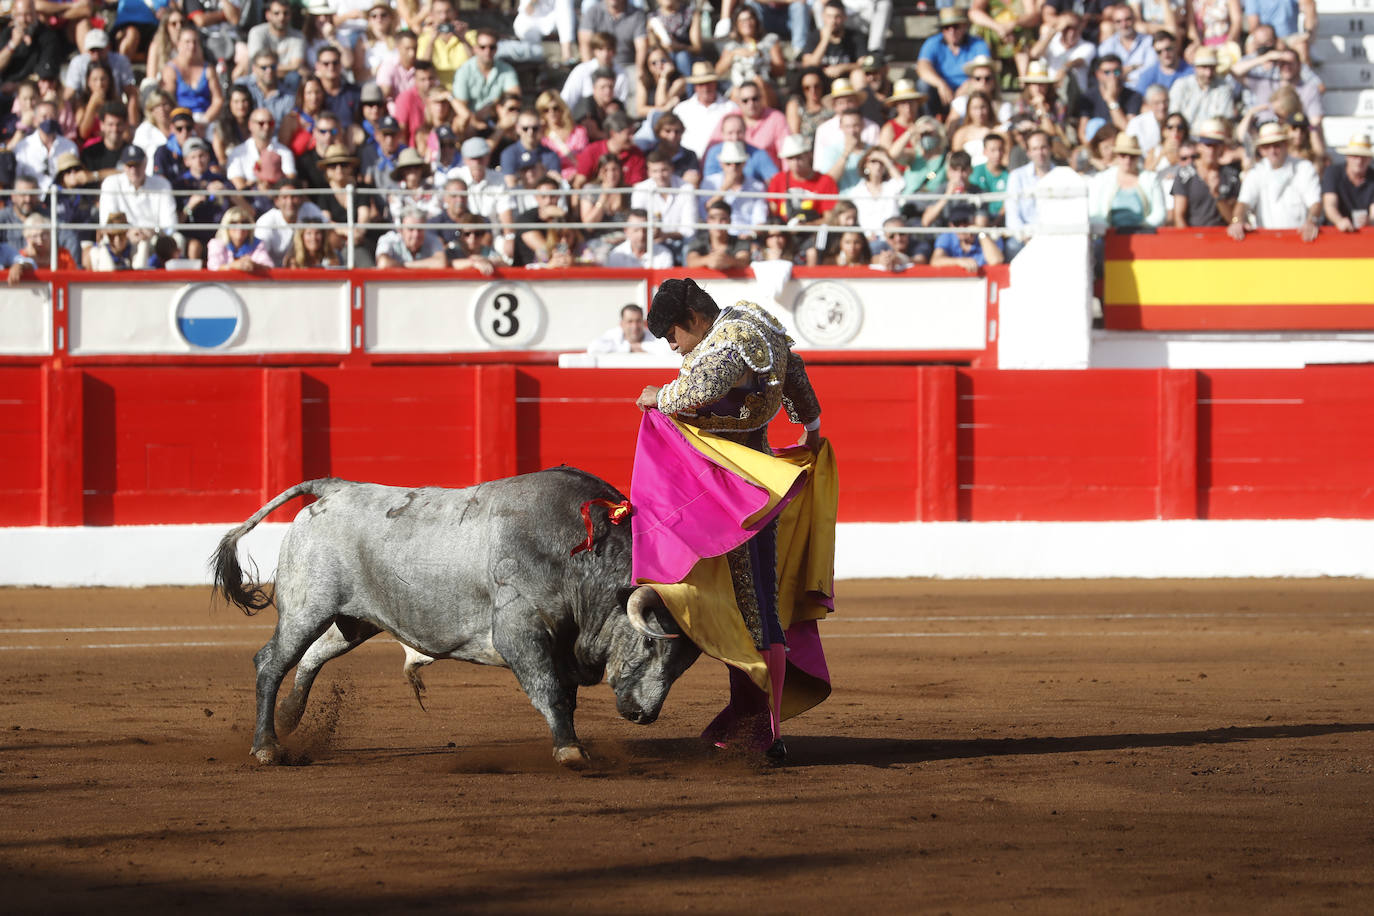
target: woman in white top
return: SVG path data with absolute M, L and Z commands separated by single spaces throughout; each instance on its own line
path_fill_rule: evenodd
M 863 181 L 844 192 L 844 196 L 852 200 L 858 211 L 858 225 L 871 239 L 881 238 L 884 221 L 898 214 L 900 205 L 898 197 L 902 190 L 903 182 L 898 169 L 887 152 L 880 147 L 872 147 L 863 154 L 858 165 L 858 171 Z
M 365 30 L 354 47 L 354 80 L 360 84 L 374 78 L 385 62 L 396 62 L 400 55 L 395 40 L 397 15 L 384 0 L 374 0 L 366 14 Z
M 962 149 L 970 154 L 974 167 L 987 161 L 983 150 L 983 140 L 986 135 L 994 130 L 997 124 L 993 111 L 991 99 L 987 94 L 980 91 L 973 91 L 968 97 L 966 118 L 953 135 L 950 145 L 952 150 Z
M 1168 214 L 1162 188 L 1155 172 L 1139 170 L 1142 152 L 1136 139 L 1128 134 L 1122 133 L 1117 135 L 1112 149 L 1113 165 L 1089 179 L 1090 219 L 1095 228 L 1131 229 L 1161 226 Z
M 158 149 L 165 144 L 173 131 L 169 116 L 173 106 L 171 98 L 160 89 L 155 89 L 148 94 L 145 118 L 140 124 L 133 135 L 133 144 L 144 150 L 147 156 L 147 173 L 151 175 L 154 170 L 154 157 Z

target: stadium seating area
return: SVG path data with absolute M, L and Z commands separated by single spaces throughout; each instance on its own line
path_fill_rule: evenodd
M 5 0 L 0 9 L 0 259 L 13 283 L 48 265 L 95 271 L 197 266 L 243 271 L 322 266 L 444 268 L 611 266 L 738 268 L 760 260 L 902 269 L 920 263 L 977 269 L 1013 258 L 1037 223 L 1032 189 L 1055 166 L 1069 166 L 1086 177 L 1093 227 L 1135 233 L 1163 226 L 1223 226 L 1239 242 L 1250 228 L 1289 229 L 1311 242 L 1322 224 L 1353 232 L 1367 224 L 1374 198 L 1369 125 L 1374 116 L 1364 15 L 1344 0 L 1102 4 L 1096 0 L 973 0 L 970 7 L 902 0 L 719 0 L 306 0 L 118 0 Z

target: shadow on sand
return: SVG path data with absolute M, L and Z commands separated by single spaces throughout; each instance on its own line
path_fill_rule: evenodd
M 1269 740 L 1297 739 L 1337 734 L 1374 731 L 1374 723 L 1310 723 L 1229 727 L 1190 731 L 987 739 L 947 740 L 787 735 L 788 767 L 808 767 L 854 765 L 880 767 L 969 758 L 1078 753 L 1149 748 L 1186 747 Z M 712 752 L 695 739 L 625 741 L 626 750 L 641 758 L 709 757 Z

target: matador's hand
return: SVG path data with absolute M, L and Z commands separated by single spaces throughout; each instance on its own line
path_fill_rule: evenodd
M 636 406 L 645 410 L 657 408 L 657 403 L 658 394 L 660 390 L 660 386 L 646 386 L 641 393 L 636 401 Z

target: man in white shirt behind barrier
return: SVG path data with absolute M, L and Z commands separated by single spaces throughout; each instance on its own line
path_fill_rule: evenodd
M 618 326 L 608 331 L 595 340 L 588 348 L 588 352 L 596 354 L 623 353 L 670 354 L 672 350 L 666 341 L 649 334 L 642 307 L 632 304 L 626 304 L 620 311 L 620 321 Z
M 647 211 L 640 209 L 631 209 L 626 216 L 626 240 L 614 247 L 608 254 L 604 266 L 618 268 L 653 268 L 660 269 L 673 267 L 675 263 L 672 252 L 666 247 L 655 242 L 651 253 L 648 248 Z
M 169 181 L 165 177 L 146 174 L 146 153 L 139 147 L 130 145 L 123 150 L 118 160 L 120 171 L 102 180 L 99 202 L 99 221 L 104 225 L 112 213 L 125 213 L 130 227 L 129 234 L 131 245 L 151 239 L 159 233 L 170 232 L 177 219 L 177 210 Z
M 1027 137 L 1026 143 L 1029 160 L 1027 164 L 1012 171 L 1009 177 L 1006 191 L 1009 196 L 1005 203 L 1006 227 L 1019 233 L 1007 237 L 1004 242 L 1006 258 L 1010 260 L 1016 255 L 1029 237 L 1031 228 L 1038 220 L 1036 202 L 1033 196 L 1034 187 L 1054 168 L 1049 135 L 1041 130 L 1036 130 Z
M 1236 241 L 1244 241 L 1247 228 L 1247 217 L 1253 212 L 1258 229 L 1285 229 L 1298 228 L 1303 242 L 1311 242 L 1317 238 L 1322 205 L 1320 181 L 1315 168 L 1309 160 L 1292 157 L 1288 154 L 1289 130 L 1278 122 L 1263 124 L 1255 143 L 1261 159 L 1243 178 L 1239 196 L 1227 233 Z

